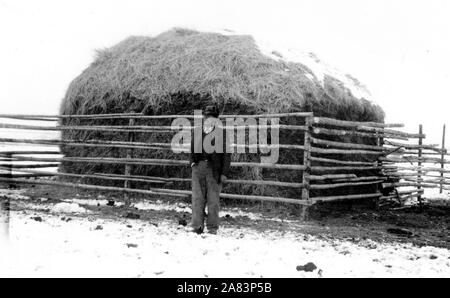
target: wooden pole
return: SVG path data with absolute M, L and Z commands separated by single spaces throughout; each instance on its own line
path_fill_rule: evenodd
M 50 118 L 54 119 L 69 118 L 76 118 L 99 119 L 103 119 L 107 118 L 112 119 L 117 119 L 133 117 L 140 117 L 143 115 L 140 113 L 128 113 L 130 114 L 123 113 L 119 113 L 117 114 L 102 114 L 80 115 L 43 115 L 21 114 L 0 114 L 0 118 L 7 118 L 22 119 L 27 120 L 30 118 Z
M 0 221 L 2 221 L 0 224 L 1 226 L 0 237 L 3 237 L 3 239 L 0 238 L 0 241 L 8 241 L 9 239 L 10 221 L 10 197 L 8 196 L 4 196 L 4 198 L 0 200 Z M 7 175 L 8 179 L 12 178 L 12 161 L 9 161 L 7 165 Z M 12 182 L 8 182 L 8 188 L 12 188 L 13 186 Z M 12 156 L 12 154 L 8 154 L 7 157 L 10 159 Z
M 52 177 L 56 175 L 52 174 L 47 174 L 41 173 L 43 174 L 13 174 L 12 177 L 8 174 L 0 174 L 0 177 L 10 178 L 31 178 L 48 177 Z
M 157 133 L 175 132 L 175 130 L 172 130 L 170 126 L 144 126 L 131 128 L 131 129 L 126 126 L 63 126 L 44 126 L 24 125 L 0 123 L 0 128 L 26 130 L 54 131 L 62 131 L 66 130 L 77 131 L 86 131 L 109 132 L 133 132 L 152 133 L 159 132 Z
M 329 147 L 333 147 L 349 149 L 365 149 L 377 151 L 384 151 L 387 149 L 381 146 L 370 145 L 353 143 L 349 143 L 333 141 L 326 140 L 318 138 L 311 138 L 313 144 L 325 145 L 325 146 Z
M 46 140 L 26 139 L 22 139 L 0 138 L 0 142 L 13 143 L 36 144 L 54 146 L 59 145 L 74 146 L 118 148 L 131 149 L 142 149 L 165 150 L 171 150 L 172 143 L 155 143 L 133 142 L 110 141 L 96 140 L 88 140 L 83 142 L 79 142 L 75 140 Z M 231 144 L 231 148 L 265 148 L 269 149 L 273 148 L 286 149 L 293 149 L 304 150 L 303 145 L 279 144 L 262 145 L 258 144 Z M 187 150 L 190 150 L 190 144 L 178 146 Z
M 123 173 L 127 176 L 130 176 L 132 171 L 132 165 L 126 163 L 125 168 L 125 173 Z M 124 193 L 124 197 L 125 205 L 130 207 L 131 201 L 128 193 Z M 126 157 L 130 159 L 133 158 L 133 149 L 127 149 Z M 134 133 L 129 131 L 128 136 L 128 141 L 130 142 L 134 142 Z M 127 179 L 124 183 L 124 188 L 131 188 L 131 182 Z M 130 127 L 134 126 L 135 119 L 129 119 L 129 125 Z
M 4 178 L 0 177 L 0 182 L 22 184 L 50 185 L 66 187 L 71 187 L 83 189 L 87 189 L 101 191 L 126 192 L 142 194 L 149 195 L 161 196 L 165 196 L 186 197 L 186 195 L 179 193 L 174 193 L 169 190 L 163 189 L 153 189 L 148 190 L 140 189 L 127 189 L 119 187 L 101 186 L 97 185 L 85 184 L 73 183 L 57 181 L 39 179 L 35 180 L 16 178 Z
M 333 179 L 333 182 L 351 182 L 364 181 L 381 180 L 387 180 L 387 177 L 379 176 L 363 176 L 365 177 L 360 177 L 341 179 Z
M 374 193 L 372 194 L 366 194 L 346 195 L 331 196 L 321 197 L 313 197 L 312 199 L 312 203 L 324 201 L 333 201 L 340 200 L 353 199 L 372 198 L 376 197 L 380 197 L 383 195 L 380 193 Z
M 276 186 L 281 187 L 303 188 L 303 183 L 287 182 L 278 181 L 262 180 L 244 180 L 240 179 L 238 180 L 231 180 L 227 179 L 227 183 L 241 184 L 254 185 Z
M 445 159 L 444 161 L 445 152 L 445 140 L 446 126 L 444 123 L 443 128 L 442 140 L 441 153 L 441 167 L 442 171 L 444 168 Z M 444 175 L 443 170 L 440 175 L 441 176 L 440 193 L 441 195 L 443 191 L 443 187 Z
M 241 179 L 237 180 L 227 180 L 227 183 L 236 184 L 256 185 L 275 186 L 285 187 L 300 188 L 304 187 L 302 183 L 288 182 L 277 181 L 265 180 L 244 180 Z M 192 179 L 188 178 L 173 178 L 175 177 L 170 178 L 162 177 L 146 176 L 142 176 L 134 175 L 128 176 L 113 174 L 95 173 L 99 176 L 114 177 L 122 177 L 122 178 L 126 177 L 134 179 L 142 180 L 144 179 L 154 181 L 158 181 L 166 183 L 175 182 L 188 182 L 190 183 Z
M 0 155 L 37 155 L 41 154 L 46 155 L 59 155 L 62 153 L 58 151 L 0 151 Z
M 374 138 L 376 137 L 374 133 L 368 132 L 362 132 L 354 130 L 341 130 L 337 129 L 321 128 L 316 128 L 318 127 L 314 128 L 314 133 L 317 134 L 327 135 L 338 136 L 342 136 L 355 135 L 365 137 Z M 403 140 L 408 140 L 408 138 L 404 136 L 389 134 L 385 133 L 387 134 L 383 134 L 384 137 L 389 138 Z
M 399 163 L 410 163 L 420 161 L 423 163 L 436 163 L 441 164 L 441 163 L 445 164 L 449 164 L 450 162 L 449 160 L 443 160 L 440 158 L 427 157 L 423 157 L 419 160 L 417 157 L 413 156 L 403 156 L 401 157 L 390 157 L 388 158 L 384 157 L 380 157 L 379 160 L 388 162 Z M 424 154 L 423 151 L 422 154 Z
M 397 147 L 402 147 L 408 149 L 423 149 L 434 150 L 434 151 L 438 152 L 442 151 L 438 148 L 435 147 L 439 146 L 438 144 L 430 145 L 417 145 L 404 143 L 387 140 L 385 144 Z
M 379 210 L 380 206 L 380 197 L 376 197 L 374 198 L 375 208 L 377 210 Z M 383 140 L 381 136 L 380 135 L 377 139 L 377 144 L 375 144 L 379 147 L 383 147 Z M 382 162 L 378 157 L 377 164 L 380 167 L 382 167 Z M 382 188 L 381 181 L 378 187 L 379 189 L 383 189 Z M 382 171 L 380 171 L 380 172 L 382 176 Z
M 56 131 L 72 130 L 77 131 L 95 131 L 118 132 L 173 132 L 182 129 L 194 129 L 193 126 L 146 126 L 148 125 L 130 127 L 129 125 L 124 126 L 120 125 L 116 125 L 110 126 L 106 125 L 96 126 L 90 125 L 68 126 L 61 125 L 57 126 L 47 126 L 25 125 L 16 124 L 0 123 L 0 128 L 12 129 L 29 130 Z M 228 126 L 222 126 L 221 129 L 237 130 L 235 129 L 244 130 L 251 128 L 275 128 L 291 130 L 299 130 L 303 131 L 306 130 L 306 126 L 292 125 L 232 125 Z
M 28 169 L 45 168 L 51 168 L 58 167 L 59 165 L 59 163 L 44 163 L 40 164 L 9 164 L 9 167 L 12 169 Z
M 358 165 L 375 166 L 377 165 L 376 162 L 371 162 L 355 161 L 341 160 L 325 158 L 314 157 L 310 157 L 310 159 L 311 161 L 327 163 L 339 164 L 346 165 Z
M 141 178 L 135 178 L 136 176 L 129 176 L 109 174 L 77 174 L 71 173 L 53 172 L 37 170 L 20 169 L 16 172 L 23 173 L 27 173 L 32 174 L 32 177 L 56 176 L 61 177 L 67 177 L 83 179 L 89 178 L 92 179 L 97 179 L 117 181 L 123 181 L 128 180 L 136 182 L 152 183 L 157 184 L 163 184 L 172 183 L 169 180 L 153 179 L 150 177 L 142 176 L 138 176 Z M 16 174 L 9 178 L 17 178 L 23 174 Z M 0 170 L 7 170 L 7 168 L 0 165 Z
M 350 121 L 338 120 L 330 118 L 322 117 L 314 117 L 313 120 L 315 124 L 326 124 L 334 126 L 353 127 L 363 126 L 370 127 L 377 127 L 381 128 L 390 127 L 404 127 L 404 124 L 389 124 L 374 122 L 360 122 Z
M 421 168 L 422 163 L 421 159 L 422 155 L 422 149 L 423 141 L 422 137 L 419 137 L 418 143 L 419 147 L 418 152 L 418 176 L 417 174 L 418 181 L 420 181 L 422 173 Z M 418 199 L 420 208 L 422 211 L 422 196 L 420 195 L 419 194 Z M 421 123 L 419 126 L 419 134 L 422 135 L 423 131 L 423 127 Z M 419 182 L 417 186 L 419 193 L 422 187 L 421 182 Z
M 44 158 L 15 156 L 14 160 L 34 161 L 51 162 L 60 162 L 64 161 L 75 162 L 96 163 L 109 164 L 122 164 L 143 165 L 166 166 L 189 166 L 189 160 L 161 159 L 151 159 L 133 158 L 129 159 L 125 158 L 109 158 L 87 157 L 80 157 Z M 301 171 L 305 170 L 305 165 L 287 164 L 259 163 L 260 162 L 231 162 L 231 167 L 253 167 L 275 169 L 296 170 Z M 54 165 L 58 167 L 58 164 Z M 18 168 L 21 165 L 17 165 Z
M 303 186 L 302 191 L 302 198 L 309 206 L 310 202 L 310 185 L 311 163 L 311 132 L 313 129 L 313 117 L 306 117 L 305 120 L 305 124 L 308 129 L 304 132 L 304 142 L 303 165 L 305 166 L 305 170 L 303 172 L 302 182 Z M 302 209 L 302 212 L 301 216 L 303 220 L 306 220 L 308 215 L 307 212 L 307 208 L 306 204 Z
M 365 182 L 346 182 L 342 183 L 324 184 L 310 185 L 310 189 L 318 190 L 323 189 L 327 189 L 344 187 L 349 186 L 357 186 L 368 185 L 379 184 L 383 182 L 385 180 L 380 179 L 380 180 L 369 181 Z
M 426 167 L 408 166 L 410 167 L 404 166 L 383 166 L 383 169 L 389 169 L 393 171 L 398 170 L 413 171 L 417 171 L 421 170 L 422 171 L 422 175 L 423 177 L 424 173 L 429 172 L 450 173 L 450 170 L 442 169 L 439 167 Z M 423 160 L 420 161 L 423 162 Z M 314 166 L 313 169 L 314 171 Z
M 326 174 L 324 175 L 310 175 L 310 181 L 318 181 L 336 179 L 349 179 L 356 178 L 358 177 L 354 174 Z
M 308 204 L 308 203 L 301 199 L 295 199 L 279 197 L 266 196 L 252 195 L 243 195 L 237 194 L 221 193 L 220 198 L 230 199 L 237 200 L 247 200 L 268 201 L 282 203 L 290 203 L 298 205 L 302 205 L 304 206 Z M 162 189 L 154 188 L 153 191 L 164 191 L 168 193 L 179 194 L 192 195 L 192 191 L 188 190 Z
M 326 149 L 315 147 L 311 147 L 310 150 L 315 153 L 326 154 L 343 154 L 348 155 L 346 154 L 359 155 L 376 155 L 380 156 L 384 154 L 384 152 L 379 151 L 363 150 L 359 150 L 339 149 Z
M 59 119 L 63 118 L 84 119 L 161 119 L 186 118 L 190 119 L 194 118 L 194 115 L 144 115 L 140 113 L 119 113 L 115 114 L 102 114 L 80 115 L 31 115 L 9 114 L 0 114 L 0 118 L 6 118 L 23 119 L 27 120 L 29 118 L 46 118 Z M 289 113 L 262 114 L 254 115 L 220 115 L 219 118 L 263 118 L 286 117 L 309 117 L 313 115 L 311 112 L 293 112 Z
M 13 167 L 12 160 L 13 154 L 11 153 L 6 153 L 6 157 L 11 161 L 7 164 L 8 171 L 7 169 L 8 178 L 13 178 L 13 174 L 12 171 Z M 9 183 L 8 188 L 10 189 L 14 187 L 15 186 L 11 183 Z
M 341 171 L 354 171 L 359 170 L 357 171 L 375 170 L 379 170 L 387 168 L 385 166 L 381 167 L 375 166 L 312 166 L 311 169 L 312 172 L 322 172 Z

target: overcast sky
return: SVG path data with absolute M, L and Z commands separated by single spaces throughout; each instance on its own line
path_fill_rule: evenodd
M 375 99 L 385 109 L 388 122 L 406 122 L 409 128 L 416 130 L 418 123 L 423 123 L 429 142 L 439 142 L 441 125 L 449 119 L 450 103 L 450 2 L 446 0 L 408 1 L 370 1 L 366 0 L 344 1 L 281 1 L 229 1 L 169 1 L 133 1 L 94 0 L 84 1 L 41 1 L 0 0 L 0 113 L 31 113 L 56 114 L 69 82 L 91 63 L 96 49 L 111 46 L 130 35 L 154 35 L 173 27 L 185 27 L 202 30 L 231 29 L 238 33 L 246 33 L 279 45 L 316 53 L 322 60 L 357 78 L 368 87 Z

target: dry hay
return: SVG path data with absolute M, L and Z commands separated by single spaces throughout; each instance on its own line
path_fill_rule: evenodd
M 384 114 L 381 108 L 365 99 L 358 99 L 336 79 L 326 75 L 322 83 L 309 68 L 301 64 L 272 59 L 262 53 L 251 36 L 243 35 L 224 35 L 216 33 L 206 33 L 183 29 L 174 29 L 154 37 L 130 37 L 111 48 L 98 51 L 96 60 L 70 84 L 60 109 L 61 114 L 88 114 L 142 112 L 146 114 L 191 114 L 194 109 L 200 109 L 210 103 L 216 103 L 223 114 L 243 114 L 312 111 L 317 115 L 346 120 L 383 122 Z M 245 179 L 263 178 L 284 181 L 301 182 L 301 176 L 295 172 L 254 169 L 234 170 L 233 176 Z M 230 185 L 225 191 L 246 194 L 260 194 L 299 197 L 300 191 L 277 188 Z M 68 156 L 104 156 L 125 157 L 126 150 L 85 147 L 63 147 L 62 152 Z M 137 166 L 132 168 L 135 175 L 190 177 L 189 168 Z M 124 165 L 107 165 L 64 163 L 60 170 L 74 172 L 102 172 L 123 174 Z M 65 131 L 62 139 L 79 139 L 128 140 L 127 133 L 81 132 Z M 186 154 L 175 154 L 166 150 L 134 150 L 134 157 L 187 159 Z M 64 120 L 64 124 L 83 125 L 128 125 L 128 120 L 73 120 Z M 147 134 L 137 133 L 136 142 L 170 142 L 171 134 Z M 280 153 L 280 163 L 302 163 L 301 151 L 287 150 Z M 304 135 L 300 132 L 281 131 L 280 143 L 302 143 Z M 169 120 L 136 121 L 136 125 L 148 125 L 152 124 L 171 125 Z M 258 156 L 243 154 L 234 156 L 234 160 L 258 160 Z M 294 124 L 303 124 L 303 119 L 289 118 L 283 123 Z M 372 141 L 359 138 L 360 142 L 371 143 Z M 187 184 L 173 186 L 186 189 Z M 149 187 L 142 185 L 134 185 L 138 187 Z

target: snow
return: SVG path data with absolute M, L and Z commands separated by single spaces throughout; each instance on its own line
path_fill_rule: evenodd
M 29 196 L 23 195 L 23 193 L 27 190 L 23 189 L 18 189 L 14 190 L 8 189 L 0 189 L 0 195 L 9 197 L 12 200 L 29 200 Z
M 429 246 L 420 247 L 402 243 L 381 243 L 370 240 L 351 241 L 311 236 L 289 228 L 292 223 L 284 223 L 284 229 L 259 231 L 254 228 L 235 225 L 224 225 L 217 235 L 197 235 L 175 221 L 161 220 L 156 224 L 147 221 L 122 218 L 106 219 L 89 212 L 81 216 L 71 216 L 71 220 L 61 220 L 61 214 L 45 213 L 39 209 L 27 209 L 11 211 L 10 218 L 9 242 L 3 241 L 0 246 L 0 276 L 31 277 L 219 277 L 450 277 L 450 253 L 448 249 Z M 169 205 L 160 201 L 146 204 L 134 204 L 141 209 L 189 211 L 186 204 Z M 69 203 L 69 197 L 66 202 L 55 204 L 51 211 L 80 212 L 85 209 L 76 203 Z M 312 272 L 297 271 L 296 267 L 312 261 L 318 268 Z M 239 212 L 234 208 L 222 210 L 226 214 L 251 216 L 249 212 Z M 29 200 L 21 200 L 22 204 L 30 204 Z M 262 218 L 262 214 L 255 214 L 253 218 Z M 43 221 L 36 221 L 37 215 Z
M 446 206 L 450 207 L 450 197 L 448 193 L 448 192 L 440 194 L 438 193 L 436 193 L 430 194 L 426 196 L 425 201 L 431 205 Z
M 339 277 L 347 276 L 352 277 L 382 276 L 450 277 L 449 250 L 432 247 L 417 248 L 407 244 L 380 244 L 369 241 L 357 244 L 345 241 L 321 240 L 314 237 L 291 233 L 271 232 L 262 235 L 252 229 L 231 227 L 222 228 L 218 235 L 198 235 L 188 232 L 186 228 L 178 226 L 171 222 L 165 221 L 156 226 L 137 220 L 124 220 L 118 221 L 97 219 L 90 221 L 76 218 L 66 223 L 55 215 L 44 216 L 43 222 L 37 222 L 30 218 L 30 214 L 22 212 L 12 212 L 11 216 L 8 258 L 0 268 L 0 276 L 23 276 L 94 277 L 98 276 L 115 277 L 141 277 L 145 276 L 170 277 Z M 312 272 L 298 272 L 296 266 L 305 264 L 312 261 L 319 268 Z M 102 231 L 94 228 L 99 225 L 103 226 Z M 138 245 L 135 248 L 126 244 Z M 431 255 L 437 258 L 431 260 Z
M 369 90 L 365 86 L 355 82 L 349 75 L 342 72 L 336 68 L 320 59 L 312 52 L 277 44 L 276 45 L 265 39 L 258 36 L 253 36 L 255 42 L 262 54 L 270 58 L 278 61 L 281 60 L 289 62 L 299 63 L 309 68 L 313 73 L 307 73 L 306 75 L 311 81 L 320 83 L 324 87 L 324 80 L 326 75 L 330 76 L 340 81 L 347 88 L 351 91 L 353 96 L 360 99 L 364 98 L 371 101 L 375 101 Z M 225 35 L 243 35 L 243 33 L 228 29 L 224 29 L 216 28 L 209 31 Z M 285 69 L 285 71 L 289 71 L 289 69 Z
M 181 213 L 185 212 L 186 213 L 191 213 L 192 211 L 190 205 L 185 203 L 180 202 L 172 204 L 166 203 L 161 201 L 160 199 L 155 202 L 140 202 L 132 204 L 132 206 L 140 210 L 151 210 L 162 211 L 160 210 L 169 211 L 175 211 Z M 246 212 L 241 210 L 237 208 L 227 208 L 220 211 L 220 217 L 224 217 L 224 216 L 228 215 L 234 218 L 237 217 L 246 217 L 251 220 L 259 220 L 264 219 L 264 216 L 255 212 Z M 276 220 L 279 221 L 279 219 Z
M 360 84 L 356 84 L 349 75 L 343 73 L 334 67 L 319 59 L 314 53 L 302 51 L 298 49 L 288 48 L 284 48 L 279 46 L 274 46 L 269 42 L 262 39 L 256 38 L 256 43 L 261 52 L 265 55 L 275 60 L 282 60 L 288 62 L 300 63 L 309 68 L 313 73 L 305 75 L 312 81 L 318 81 L 324 87 L 324 80 L 326 75 L 333 77 L 343 83 L 344 87 L 348 88 L 352 93 L 352 95 L 359 99 L 364 98 L 368 100 L 374 101 L 374 99 L 366 87 L 365 87 Z
M 68 198 L 63 200 L 64 202 L 75 203 L 80 205 L 95 206 L 105 206 L 108 204 L 108 200 L 106 199 L 102 199 L 102 197 L 99 197 L 99 199 L 95 199 L 75 198 Z M 121 202 L 115 202 L 114 205 L 115 206 L 117 207 L 122 206 L 125 204 Z
M 51 208 L 51 212 L 56 213 L 88 213 L 88 210 L 87 210 L 79 205 L 80 204 L 63 202 L 55 205 Z
M 138 202 L 133 204 L 132 206 L 140 210 L 154 210 L 159 211 L 163 210 L 167 211 L 186 212 L 191 213 L 191 209 L 187 204 L 181 203 L 171 204 L 163 203 L 163 202 L 159 200 L 155 202 Z

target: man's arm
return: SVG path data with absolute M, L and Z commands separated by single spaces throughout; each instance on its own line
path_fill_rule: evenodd
M 226 135 L 226 131 L 224 131 L 224 138 L 223 136 L 224 143 L 223 145 L 224 151 L 222 155 L 222 175 L 227 176 L 229 172 L 230 168 L 231 158 L 231 153 L 226 153 L 232 151 L 228 151 L 231 146 L 232 141 L 228 140 L 227 136 Z
M 197 162 L 196 153 L 195 155 L 194 147 L 195 149 L 194 144 L 194 140 L 195 140 L 194 136 L 191 136 L 191 146 L 190 151 L 191 149 L 190 154 L 190 166 L 193 167 Z

